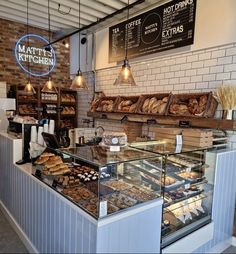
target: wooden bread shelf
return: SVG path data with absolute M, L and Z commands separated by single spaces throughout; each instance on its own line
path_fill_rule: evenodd
M 133 122 L 147 123 L 149 121 L 155 123 L 155 120 L 157 125 L 166 125 L 179 126 L 180 121 L 184 121 L 188 122 L 190 127 L 205 128 L 217 129 L 230 130 L 236 130 L 236 120 L 227 120 L 223 119 L 205 118 L 188 117 L 180 116 L 156 116 L 151 114 L 139 115 L 141 114 L 123 113 L 117 113 L 95 112 L 88 112 L 87 115 L 94 118 L 121 121 L 121 120 L 126 118 L 126 121 Z

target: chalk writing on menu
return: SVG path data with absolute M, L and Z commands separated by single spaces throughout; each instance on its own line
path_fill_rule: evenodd
M 149 54 L 193 44 L 194 40 L 194 30 L 195 22 L 196 4 L 197 0 L 175 0 L 149 11 L 126 21 L 118 24 L 109 28 L 109 62 L 119 61 L 124 59 L 125 53 L 125 45 L 127 45 L 128 51 L 128 58 L 132 58 Z

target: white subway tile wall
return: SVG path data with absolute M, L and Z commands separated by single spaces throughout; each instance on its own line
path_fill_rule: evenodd
M 118 86 L 113 85 L 121 67 L 110 68 L 96 71 L 96 91 L 102 91 L 107 95 L 117 96 L 120 95 L 138 95 L 148 93 L 168 92 L 179 93 L 202 92 L 206 92 L 213 91 L 223 84 L 227 84 L 236 85 L 236 43 L 226 45 L 203 50 L 194 51 L 186 53 L 177 53 L 166 56 L 162 56 L 145 61 L 135 62 L 131 63 L 134 78 L 138 87 Z M 122 129 L 120 123 L 113 121 L 99 121 L 95 125 L 103 125 L 106 130 L 113 130 L 117 131 Z M 82 111 L 88 108 L 87 105 L 80 108 L 83 117 L 87 113 Z
M 90 124 L 84 123 L 84 119 L 90 119 L 91 121 L 91 118 L 87 117 L 87 112 L 89 111 L 91 102 L 93 98 L 94 86 L 94 81 L 95 83 L 94 77 L 94 73 L 92 72 L 91 72 L 84 73 L 88 88 L 88 92 L 87 90 L 84 90 L 78 91 L 78 112 L 77 123 L 78 127 L 89 127 L 91 126 L 91 122 Z

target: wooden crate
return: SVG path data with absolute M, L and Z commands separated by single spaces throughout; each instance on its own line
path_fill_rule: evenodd
M 159 93 L 157 94 L 150 94 L 142 95 L 140 98 L 140 100 L 136 113 L 143 114 L 161 115 L 165 115 L 170 101 L 170 99 L 172 95 L 171 93 Z M 146 99 L 150 99 L 153 98 L 154 96 L 157 100 L 161 100 L 166 97 L 167 97 L 167 101 L 165 106 L 162 112 L 160 113 L 144 112 L 142 109 L 144 104 L 146 100 Z
M 186 145 L 198 147 L 206 147 L 212 146 L 213 142 L 213 133 L 211 130 L 197 129 L 193 129 L 173 128 L 158 128 L 152 127 L 151 131 L 155 131 L 155 138 L 159 140 L 161 139 L 171 143 L 175 143 L 176 139 L 176 135 L 178 135 L 182 133 L 183 139 L 183 144 Z
M 166 111 L 166 114 L 170 116 L 178 116 L 183 115 L 183 117 L 189 117 L 187 116 L 196 117 L 201 117 L 210 118 L 214 117 L 218 104 L 217 100 L 214 97 L 211 91 L 207 93 L 197 93 L 179 94 L 175 94 L 170 98 L 170 102 Z M 176 111 L 176 113 L 171 113 L 170 110 L 172 105 L 175 104 L 183 105 L 189 107 L 187 108 L 191 108 L 189 102 L 190 99 L 196 99 L 198 102 L 199 103 L 201 95 L 202 96 L 206 96 L 207 100 L 206 99 L 205 109 L 202 113 L 198 114 L 192 113 L 188 111 L 181 114 Z
M 116 102 L 116 104 L 114 108 L 114 112 L 125 113 L 136 113 L 138 106 L 139 105 L 141 96 L 119 96 Z M 134 109 L 135 110 L 131 110 L 133 111 L 131 112 L 127 110 L 125 110 L 119 109 L 119 106 L 122 101 L 127 101 L 129 100 L 133 102 L 133 104 L 136 103 L 136 105 Z
M 108 113 L 109 111 L 109 113 L 114 111 L 114 108 L 118 99 L 118 97 L 109 96 L 105 96 L 101 98 L 100 98 L 98 103 L 97 106 L 96 111 L 99 112 L 104 112 Z M 106 110 L 101 109 L 102 105 L 104 101 L 109 101 L 111 100 L 113 101 L 113 105 L 111 110 L 108 111 Z
M 130 143 L 136 141 L 136 139 L 142 135 L 142 126 L 143 124 L 141 123 L 129 122 L 125 124 L 123 124 L 123 129 L 127 136 L 128 142 Z

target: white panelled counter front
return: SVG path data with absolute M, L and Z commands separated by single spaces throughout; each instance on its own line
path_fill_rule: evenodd
M 13 138 L 5 133 L 0 133 L 0 207 L 12 224 L 30 252 L 41 253 L 152 253 L 159 253 L 161 249 L 161 225 L 163 200 L 159 198 L 149 202 L 132 207 L 119 213 L 102 218 L 97 220 L 57 192 L 39 180 L 31 174 L 31 165 L 27 164 L 20 166 L 14 163 L 21 158 L 21 140 Z M 185 252 L 205 253 L 212 250 L 216 252 L 230 245 L 232 236 L 236 186 L 234 182 L 236 174 L 234 168 L 236 161 L 236 151 L 223 151 L 216 153 L 215 180 L 214 190 L 212 222 L 163 249 L 162 253 Z M 196 239 L 190 249 L 189 244 L 192 239 Z M 208 235 L 204 240 L 201 235 Z

